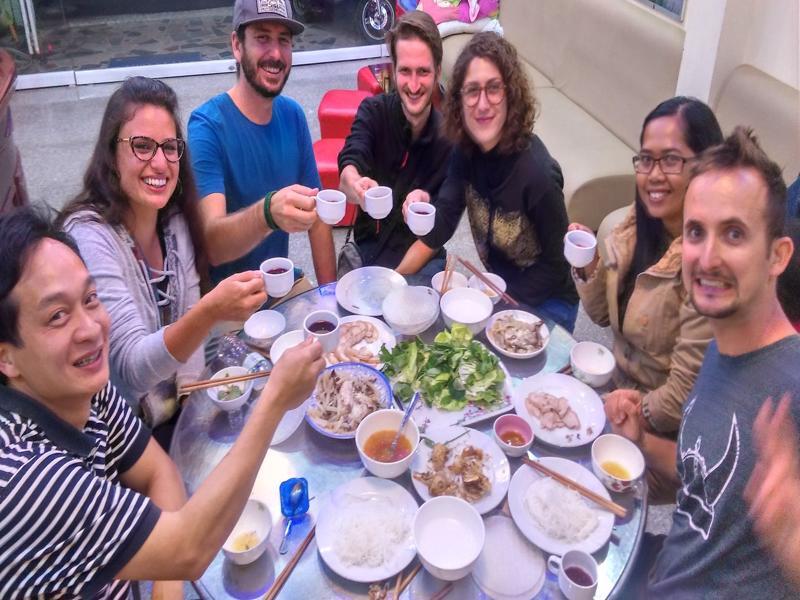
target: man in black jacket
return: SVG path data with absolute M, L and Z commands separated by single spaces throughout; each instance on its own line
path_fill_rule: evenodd
M 359 107 L 351 132 L 339 157 L 340 188 L 347 196 L 349 202 L 360 204 L 360 209 L 354 226 L 354 236 L 366 264 L 396 268 L 416 238 L 403 221 L 402 206 L 408 193 L 417 189 L 424 190 L 434 199 L 445 176 L 451 147 L 441 132 L 441 115 L 432 105 L 433 94 L 438 85 L 442 58 L 442 43 L 437 27 L 430 15 L 420 11 L 412 11 L 403 15 L 387 36 L 394 70 L 395 92 L 365 99 Z M 375 220 L 364 211 L 364 197 L 367 190 L 380 184 L 393 188 L 393 208 L 385 219 Z M 444 253 L 443 249 L 422 269 L 432 274 L 444 267 Z

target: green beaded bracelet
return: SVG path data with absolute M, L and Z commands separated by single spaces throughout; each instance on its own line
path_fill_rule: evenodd
M 264 217 L 266 223 L 269 228 L 274 231 L 281 231 L 280 227 L 276 223 L 273 218 L 270 211 L 271 200 L 276 191 L 273 191 L 266 194 L 264 201 L 263 209 Z

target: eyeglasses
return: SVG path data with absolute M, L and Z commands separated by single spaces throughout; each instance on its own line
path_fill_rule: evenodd
M 474 107 L 479 101 L 481 93 L 485 91 L 486 97 L 489 104 L 496 105 L 500 103 L 504 98 L 505 85 L 500 81 L 494 80 L 489 82 L 484 86 L 473 84 L 468 85 L 461 88 L 461 95 L 465 105 L 468 107 Z
M 674 154 L 667 154 L 659 158 L 644 154 L 634 155 L 632 160 L 635 172 L 642 174 L 649 174 L 658 162 L 662 173 L 667 174 L 679 174 L 683 171 L 684 165 L 692 158 L 687 158 Z
M 134 155 L 140 160 L 147 162 L 154 158 L 159 148 L 161 148 L 167 161 L 172 162 L 178 162 L 184 153 L 185 147 L 185 141 L 178 138 L 169 138 L 160 143 L 149 137 L 145 136 L 132 136 L 127 138 L 117 138 L 116 143 L 128 142 Z

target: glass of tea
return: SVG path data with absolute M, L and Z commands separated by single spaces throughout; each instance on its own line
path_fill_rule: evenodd
M 335 313 L 325 310 L 311 312 L 304 320 L 303 328 L 306 338 L 312 336 L 317 338 L 320 342 L 325 353 L 333 352 L 338 345 L 340 335 L 339 318 Z
M 569 600 L 591 600 L 596 592 L 598 575 L 596 562 L 591 555 L 580 550 L 569 550 L 560 557 L 553 555 L 547 559 L 548 569 L 558 576 L 559 587 L 564 595 Z
M 294 284 L 294 265 L 292 261 L 287 258 L 277 257 L 265 260 L 260 264 L 260 269 L 268 295 L 274 298 L 279 298 L 287 295 Z

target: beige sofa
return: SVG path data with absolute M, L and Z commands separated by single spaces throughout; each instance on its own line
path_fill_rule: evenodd
M 634 200 L 634 182 L 631 159 L 639 145 L 640 128 L 645 115 L 661 101 L 674 95 L 682 54 L 684 31 L 680 25 L 633 0 L 501 0 L 500 19 L 506 37 L 517 48 L 539 104 L 539 113 L 534 128 L 563 169 L 565 180 L 564 193 L 570 219 L 597 229 L 605 214 Z M 443 78 L 446 85 L 458 54 L 470 38 L 470 33 L 444 38 Z

